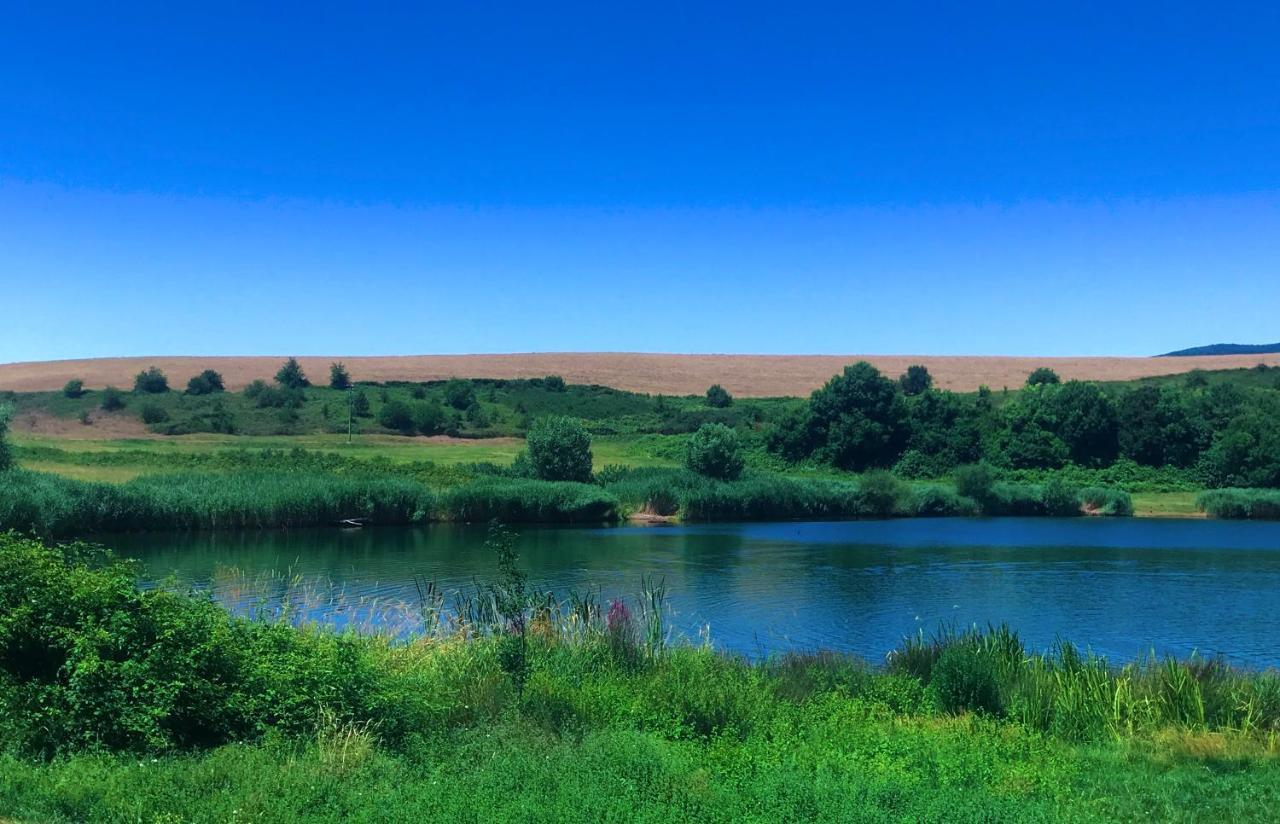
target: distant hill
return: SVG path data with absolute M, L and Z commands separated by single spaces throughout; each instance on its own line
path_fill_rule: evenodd
M 1280 353 L 1280 343 L 1266 344 L 1238 344 L 1221 343 L 1168 352 L 1158 357 L 1209 356 L 1267 354 Z

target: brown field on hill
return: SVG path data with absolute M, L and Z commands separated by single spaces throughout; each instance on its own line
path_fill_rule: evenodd
M 878 355 L 684 355 L 627 353 L 530 353 L 526 354 L 345 357 L 298 357 L 312 382 L 325 384 L 330 362 L 342 359 L 355 380 L 384 381 L 421 381 L 454 378 L 524 378 L 558 374 L 571 383 L 597 384 L 644 393 L 680 395 L 703 393 L 711 383 L 718 383 L 737 396 L 754 397 L 807 395 L 848 363 L 865 359 L 892 377 L 916 363 L 926 365 L 940 388 L 970 392 L 985 384 L 995 390 L 1020 386 L 1035 367 L 1049 366 L 1065 379 L 1122 380 L 1192 371 L 1249 367 L 1261 362 L 1280 367 L 1280 354 L 1159 358 L 1135 357 L 1047 357 Z M 209 367 L 223 374 L 228 389 L 239 389 L 258 378 L 270 380 L 285 356 L 226 357 L 172 357 L 168 356 L 69 360 L 0 364 L 0 390 L 49 391 L 60 389 L 67 380 L 79 377 L 89 389 L 112 385 L 130 389 L 135 373 L 153 365 L 166 372 L 174 389 L 182 389 L 190 377 Z

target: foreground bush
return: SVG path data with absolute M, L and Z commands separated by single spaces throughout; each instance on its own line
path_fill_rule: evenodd
M 701 475 L 722 480 L 735 480 L 741 475 L 744 465 L 741 446 L 737 433 L 732 429 L 722 424 L 708 423 L 701 426 L 689 439 L 686 445 L 685 465 L 690 470 Z
M 551 481 L 565 481 L 590 482 L 592 475 L 592 455 L 590 447 L 590 438 L 580 421 L 564 416 L 549 416 L 535 420 L 527 435 L 528 459 L 538 478 Z

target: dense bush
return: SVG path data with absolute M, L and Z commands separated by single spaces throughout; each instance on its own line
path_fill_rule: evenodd
M 169 392 L 169 387 L 167 378 L 162 371 L 153 366 L 135 375 L 134 392 L 141 394 L 159 394 Z
M 165 408 L 157 404 L 149 403 L 143 405 L 140 411 L 140 416 L 143 423 L 150 425 L 160 424 L 169 420 L 169 415 Z
M 553 392 L 562 392 L 566 391 L 566 383 L 562 377 L 558 375 L 547 375 L 543 380 L 543 387 L 547 390 Z
M 708 388 L 705 397 L 707 405 L 713 408 L 726 408 L 732 405 L 733 399 L 728 391 L 718 384 L 715 384 Z
M 8 442 L 7 436 L 12 413 L 12 408 L 6 405 L 0 405 L 0 472 L 4 472 L 13 466 L 12 450 Z
M 214 370 L 206 369 L 188 381 L 186 392 L 189 395 L 201 396 L 221 392 L 225 389 L 222 376 Z
M 413 434 L 416 428 L 413 410 L 408 403 L 398 400 L 391 400 L 383 405 L 378 414 L 378 421 L 380 425 L 388 429 L 394 430 L 406 435 Z
M 725 425 L 712 423 L 701 426 L 688 440 L 686 446 L 685 466 L 690 470 L 699 474 L 722 480 L 735 480 L 741 475 L 744 465 L 741 443 L 736 432 Z
M 311 385 L 297 359 L 290 357 L 275 374 L 275 382 L 284 389 L 303 389 Z
M 1087 487 L 1079 492 L 1079 501 L 1086 511 L 1095 514 L 1107 516 L 1132 516 L 1134 510 L 1131 497 L 1128 492 L 1109 488 Z
M 588 482 L 592 479 L 592 455 L 590 447 L 590 437 L 580 422 L 566 416 L 548 416 L 535 421 L 526 438 L 529 460 L 537 477 L 544 480 Z
M 448 417 L 445 411 L 438 403 L 430 402 L 424 402 L 413 405 L 413 424 L 417 431 L 425 436 L 438 435 L 446 431 L 448 424 Z
M 978 644 L 956 643 L 944 650 L 932 668 L 931 686 L 935 693 L 941 710 L 951 714 L 970 712 L 1001 716 L 1003 710 L 996 662 L 990 651 Z
M 333 362 L 330 367 L 330 375 L 329 384 L 330 388 L 338 390 L 346 390 L 351 386 L 351 382 L 349 374 L 343 362 Z
M 446 404 L 455 409 L 461 411 L 466 409 L 476 401 L 476 395 L 473 383 L 468 380 L 457 378 L 452 378 L 443 386 L 443 396 Z
M 123 393 L 118 389 L 108 385 L 103 391 L 102 398 L 100 402 L 100 408 L 105 411 L 116 411 L 125 408 L 126 404 Z
M 926 367 L 917 364 L 910 365 L 904 374 L 899 377 L 899 384 L 904 394 L 910 396 L 920 395 L 932 388 L 933 380 Z
M 1050 368 L 1044 367 L 1039 367 L 1031 372 L 1026 380 L 1026 386 L 1037 386 L 1054 385 L 1059 384 L 1061 380 L 1057 373 Z
M 1206 490 L 1198 496 L 1196 503 L 1199 509 L 1216 518 L 1235 519 L 1280 520 L 1280 490 L 1262 489 L 1229 489 Z
M 64 396 L 73 399 L 82 397 L 85 393 L 83 381 L 79 379 L 72 379 L 67 381 L 62 390 Z

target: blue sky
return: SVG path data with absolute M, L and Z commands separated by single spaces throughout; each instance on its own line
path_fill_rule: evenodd
M 1001 5 L 876 4 L 522 5 L 518 4 L 238 6 L 8 9 L 0 35 L 0 276 L 5 306 L 0 361 L 136 354 L 352 354 L 580 350 L 992 354 L 1144 354 L 1208 342 L 1280 340 L 1280 13 L 1275 6 L 1080 5 L 1054 10 Z

